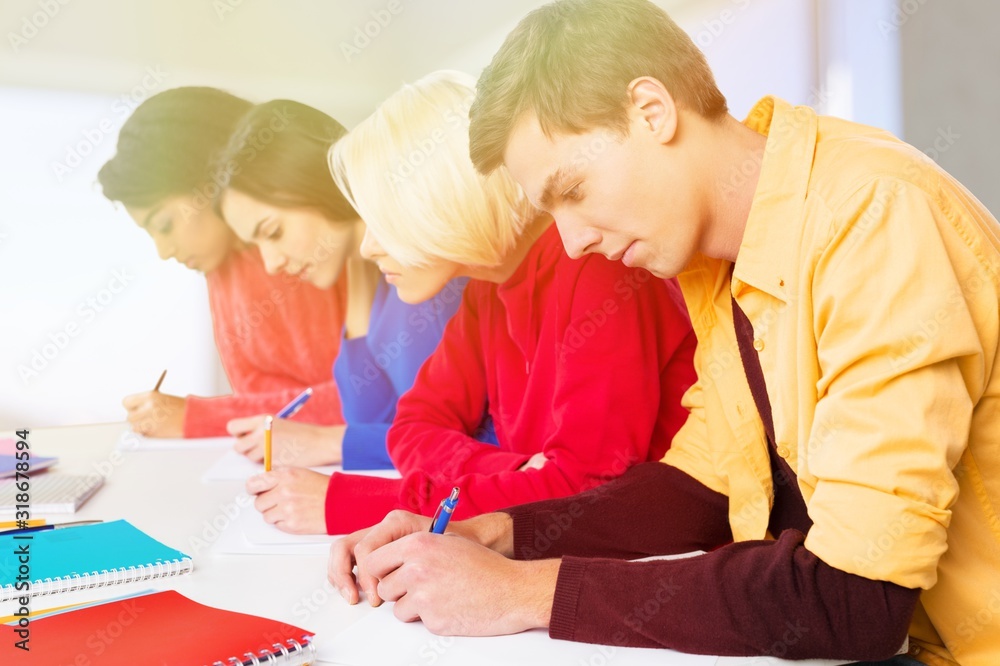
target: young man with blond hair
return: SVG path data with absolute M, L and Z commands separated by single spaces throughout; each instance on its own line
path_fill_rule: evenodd
M 680 281 L 700 344 L 695 359 L 699 380 L 684 398 L 691 414 L 662 463 L 642 464 L 612 483 L 576 497 L 529 504 L 452 525 L 458 539 L 425 535 L 427 521 L 403 512 L 333 545 L 329 577 L 353 600 L 359 584 L 374 602 L 393 600 L 400 619 L 420 618 L 435 632 L 488 635 L 546 626 L 555 638 L 716 654 L 882 660 L 895 664 L 994 666 L 1000 656 L 1000 225 L 970 193 L 923 155 L 886 132 L 818 114 L 772 97 L 763 98 L 742 123 L 730 115 L 702 54 L 666 14 L 645 0 L 563 0 L 534 11 L 513 31 L 480 79 L 470 132 L 472 159 L 483 173 L 506 167 L 537 206 L 553 215 L 570 256 L 597 253 Z M 628 559 L 697 549 L 711 552 L 696 558 L 638 563 Z M 909 652 L 895 657 L 908 636 Z

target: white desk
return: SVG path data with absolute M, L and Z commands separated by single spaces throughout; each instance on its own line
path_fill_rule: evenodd
M 252 505 L 241 510 L 234 499 L 243 494 L 242 481 L 201 482 L 202 474 L 225 451 L 219 448 L 176 451 L 117 451 L 116 445 L 125 428 L 124 423 L 34 430 L 29 435 L 33 455 L 59 456 L 57 471 L 84 473 L 99 472 L 106 477 L 105 484 L 71 519 L 61 516 L 59 520 L 126 519 L 158 540 L 195 558 L 192 575 L 33 598 L 31 608 L 37 610 L 92 600 L 112 598 L 149 589 L 174 589 L 199 603 L 285 622 L 315 632 L 317 644 L 325 643 L 373 610 L 365 603 L 350 607 L 326 581 L 326 555 L 221 555 L 208 551 L 215 533 L 224 528 L 238 510 L 253 511 Z M 410 663 L 431 665 L 437 659 L 436 644 L 448 645 L 449 639 L 419 635 Z M 792 663 L 766 657 L 707 657 L 718 666 L 788 666 Z M 615 664 L 624 650 L 587 645 L 588 660 L 571 659 L 569 663 Z M 652 656 L 639 660 L 643 664 L 685 663 L 684 655 L 669 656 L 669 651 L 649 651 Z M 0 615 L 12 615 L 17 608 L 14 602 L 0 603 Z M 796 666 L 829 666 L 832 662 L 795 662 Z M 409 631 L 400 623 L 400 639 Z M 392 643 L 393 636 L 378 637 Z M 13 436 L 8 432 L 0 432 L 0 437 Z
M 316 633 L 318 641 L 335 635 L 370 611 L 366 603 L 350 607 L 326 580 L 326 556 L 216 555 L 200 544 L 213 542 L 212 531 L 225 526 L 234 510 L 241 510 L 234 501 L 244 488 L 238 481 L 201 483 L 201 475 L 224 452 L 219 449 L 179 451 L 146 451 L 124 452 L 116 450 L 117 441 L 125 429 L 123 424 L 37 429 L 29 433 L 32 455 L 58 456 L 60 461 L 55 471 L 82 473 L 102 472 L 106 484 L 73 516 L 50 516 L 58 520 L 125 519 L 158 540 L 193 557 L 194 573 L 160 580 L 33 598 L 30 608 L 37 610 L 95 599 L 110 598 L 149 589 L 174 589 L 200 603 L 286 622 Z M 17 609 L 14 602 L 0 603 L 0 615 L 11 615 Z M 2 432 L 0 438 L 14 435 L 9 432 Z

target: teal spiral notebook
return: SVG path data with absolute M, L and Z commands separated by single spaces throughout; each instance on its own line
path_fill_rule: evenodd
M 18 535 L 0 534 L 0 602 L 23 596 L 34 596 L 155 579 L 187 573 L 193 569 L 192 559 L 180 551 L 170 548 L 124 520 L 50 530 Z

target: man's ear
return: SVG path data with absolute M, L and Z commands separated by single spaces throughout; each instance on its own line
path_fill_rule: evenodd
M 630 123 L 632 131 L 651 131 L 658 142 L 665 144 L 673 140 L 677 130 L 677 107 L 671 94 L 659 80 L 651 77 L 641 77 L 632 81 L 628 86 Z

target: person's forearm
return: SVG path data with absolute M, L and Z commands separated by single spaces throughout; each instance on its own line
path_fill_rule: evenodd
M 671 561 L 633 562 L 605 559 L 564 558 L 559 572 L 549 629 L 552 638 L 627 646 L 668 648 L 690 653 L 742 656 L 776 656 L 788 659 L 822 658 L 879 661 L 891 657 L 902 644 L 920 591 L 857 576 L 832 568 L 803 547 L 803 534 L 787 529 L 777 541 L 754 541 L 732 544 L 706 555 Z
M 227 436 L 226 424 L 232 419 L 269 413 L 274 414 L 301 392 L 302 388 L 297 386 L 273 391 L 257 393 L 246 392 L 207 398 L 195 396 L 187 396 L 184 424 L 184 437 Z M 293 420 L 324 425 L 342 425 L 341 407 L 336 387 L 332 382 L 313 385 L 313 396 L 298 413 L 294 415 Z
M 633 467 L 618 479 L 575 496 L 512 507 L 503 511 L 512 517 L 512 556 L 518 559 L 540 559 L 569 555 L 631 559 L 648 556 L 713 549 L 732 540 L 728 522 L 728 498 L 711 490 L 678 469 L 661 463 L 644 463 Z
M 449 530 L 468 538 L 509 558 L 513 558 L 513 525 L 511 517 L 507 514 L 502 512 L 495 512 L 486 514 L 462 521 L 452 522 Z

